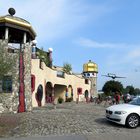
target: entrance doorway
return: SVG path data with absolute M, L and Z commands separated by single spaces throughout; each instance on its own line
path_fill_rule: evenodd
M 46 85 L 45 89 L 46 87 L 46 95 L 45 93 L 46 97 L 46 103 L 52 103 L 53 101 L 52 93 L 53 91 L 53 87 L 51 82 L 47 82 Z
M 89 94 L 88 90 L 85 90 L 85 96 L 86 102 L 89 102 Z
M 73 90 L 71 85 L 69 85 L 68 88 L 68 97 L 71 97 L 73 100 Z
M 39 85 L 37 91 L 36 95 L 36 99 L 39 107 L 40 105 L 41 107 L 41 103 L 43 96 L 43 86 L 41 85 Z

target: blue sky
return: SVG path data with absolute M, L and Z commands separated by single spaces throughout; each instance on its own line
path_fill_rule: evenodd
M 49 47 L 53 48 L 53 64 L 55 65 L 62 66 L 66 62 L 71 64 L 74 72 L 82 73 L 83 68 L 83 64 L 91 60 L 98 64 L 98 89 L 101 89 L 105 82 L 110 79 L 106 77 L 100 76 L 109 73 L 114 73 L 119 76 L 124 76 L 127 78 L 121 79 L 117 79 L 125 86 L 132 85 L 136 88 L 140 88 L 140 21 L 140 1 L 138 0 L 38 0 L 0 0 L 0 15 L 6 15 L 9 7 L 14 7 L 16 10 L 16 15 L 25 19 L 29 21 L 32 25 L 37 34 L 37 38 L 36 39 L 38 43 L 37 46 L 47 51 Z

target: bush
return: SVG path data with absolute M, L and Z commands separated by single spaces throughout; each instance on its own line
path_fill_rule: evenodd
M 74 98 L 70 97 L 68 98 L 67 98 L 66 102 L 70 102 L 74 100 L 72 99 Z
M 60 104 L 64 101 L 62 97 L 59 97 L 58 100 L 59 105 Z

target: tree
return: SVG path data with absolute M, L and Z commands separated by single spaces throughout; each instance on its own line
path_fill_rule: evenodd
M 125 91 L 131 95 L 134 95 L 135 94 L 135 90 L 133 86 L 126 86 Z
M 72 72 L 72 68 L 71 64 L 67 63 L 64 63 L 63 66 L 63 71 L 68 74 L 70 74 L 71 70 Z
M 16 56 L 14 54 L 10 54 L 8 51 L 8 49 L 5 45 L 4 42 L 3 44 L 1 40 L 0 43 L 0 79 L 1 81 L 4 75 L 8 75 L 9 72 L 12 72 L 13 69 L 15 65 L 16 60 L 15 62 Z
M 123 86 L 120 82 L 112 80 L 108 81 L 107 81 L 104 85 L 102 89 L 102 92 L 103 90 L 105 94 L 108 95 L 112 95 L 112 93 L 118 91 L 122 92 L 123 88 Z
M 40 48 L 36 48 L 37 53 L 36 53 L 39 59 L 43 61 L 46 65 L 47 66 L 49 66 L 50 62 L 49 60 L 48 53 L 47 52 L 42 49 L 44 48 L 38 49 Z
M 139 88 L 135 88 L 134 92 L 136 96 L 137 95 L 140 95 L 140 89 Z

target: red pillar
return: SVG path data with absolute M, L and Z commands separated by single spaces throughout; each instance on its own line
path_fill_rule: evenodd
M 19 88 L 19 101 L 18 112 L 20 113 L 25 112 L 25 102 L 24 87 L 24 71 L 23 56 L 23 51 L 22 53 L 20 49 L 20 54 L 19 58 L 20 56 L 19 61 L 19 78 L 20 82 L 19 85 L 20 83 Z

